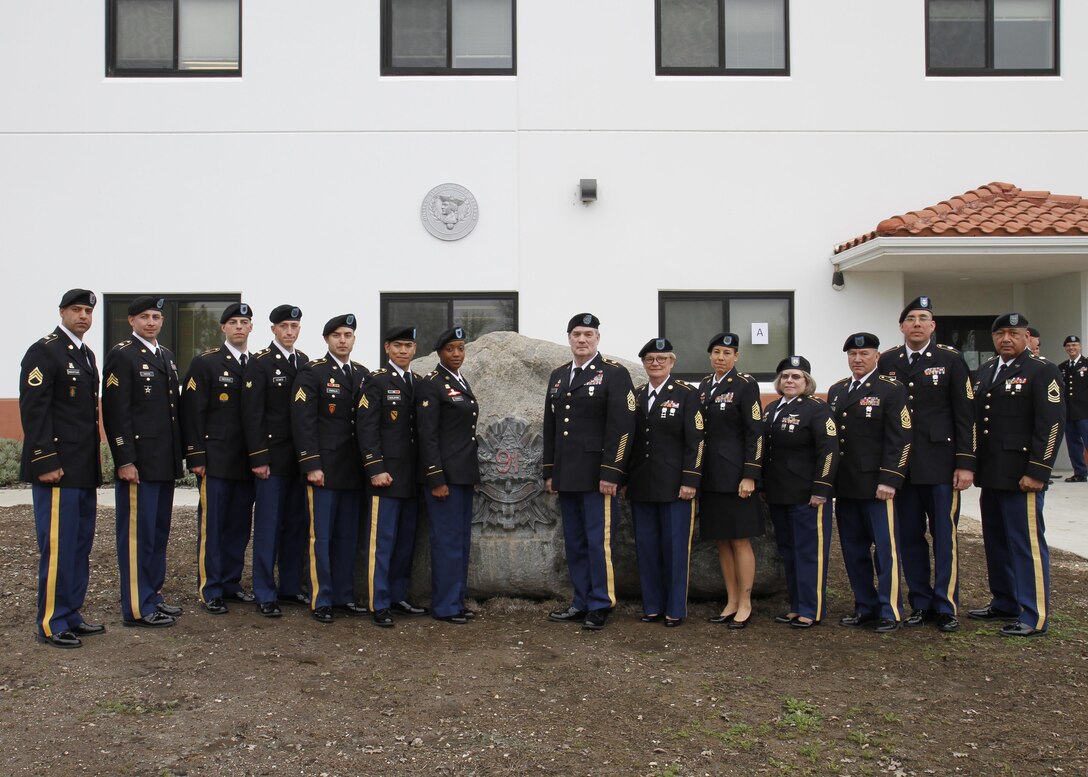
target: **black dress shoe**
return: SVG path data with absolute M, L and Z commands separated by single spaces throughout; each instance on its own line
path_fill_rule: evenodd
M 223 596 L 224 599 L 246 603 L 250 603 L 255 601 L 255 597 L 252 593 L 242 590 L 228 593 Z
M 936 628 L 943 632 L 954 632 L 958 630 L 960 625 L 958 619 L 953 615 L 945 613 L 936 615 Z
M 708 618 L 708 622 L 718 624 L 730 624 L 735 618 L 735 613 L 731 613 L 727 615 L 719 615 Z
M 608 609 L 597 609 L 589 612 L 585 617 L 583 625 L 583 629 L 592 630 L 600 630 L 604 628 L 607 622 L 609 611 Z
M 855 614 L 841 618 L 839 622 L 841 626 L 848 627 L 861 627 L 869 624 L 876 620 L 876 618 L 858 613 L 853 613 Z
M 1021 622 L 1017 622 L 1008 624 L 999 630 L 1000 635 L 1008 637 L 1033 637 L 1042 635 L 1046 633 L 1046 629 L 1039 630 Z
M 455 615 L 445 616 L 434 616 L 437 620 L 453 624 L 463 625 L 468 623 L 468 619 L 459 613 Z
M 158 628 L 172 627 L 176 622 L 175 618 L 163 613 L 159 610 L 155 610 L 149 615 L 139 619 L 127 620 L 123 620 L 123 625 L 127 627 Z
M 326 624 L 331 624 L 334 620 L 332 608 L 327 606 L 321 606 L 312 611 L 311 617 L 321 623 Z
M 919 626 L 934 619 L 934 614 L 930 609 L 914 609 L 908 617 L 902 624 L 906 626 Z
M 968 616 L 973 619 L 986 621 L 1001 620 L 1009 621 L 1016 620 L 1020 617 L 1016 614 L 1004 612 L 994 609 L 991 605 L 984 608 L 968 610 Z
M 684 623 L 682 618 L 670 618 L 666 617 L 664 620 L 664 624 L 666 628 L 675 628 L 680 626 Z
M 375 624 L 380 627 L 386 628 L 394 626 L 394 622 L 391 611 L 389 608 L 372 612 L 372 619 Z
M 156 609 L 159 613 L 175 618 L 179 617 L 183 612 L 183 608 L 179 606 L 170 605 L 164 602 L 163 602 L 156 605 Z
M 813 621 L 803 621 L 798 618 L 795 618 L 789 622 L 789 627 L 797 629 L 809 629 L 817 625 L 820 621 L 811 620 Z
M 577 609 L 571 606 L 563 610 L 558 610 L 550 612 L 548 616 L 549 620 L 560 622 L 580 622 L 584 621 L 588 613 L 587 611 Z
M 282 615 L 282 611 L 276 602 L 265 602 L 257 604 L 257 610 L 260 615 L 271 618 L 279 617 Z
M 791 624 L 796 616 L 792 616 L 788 613 L 782 613 L 774 616 L 774 622 L 780 624 Z
M 228 608 L 221 598 L 215 598 L 202 603 L 202 607 L 210 614 L 217 615 L 227 614 Z
M 1075 474 L 1071 476 L 1066 478 L 1064 482 L 1071 483 L 1079 483 L 1088 482 L 1088 476 L 1082 475 L 1077 475 Z
M 726 624 L 729 629 L 739 630 L 747 627 L 752 622 L 752 615 L 750 612 L 749 616 L 742 621 L 734 617 L 730 622 Z
M 881 618 L 875 622 L 873 630 L 876 633 L 888 633 L 896 631 L 900 628 L 900 623 L 896 620 Z
M 36 634 L 36 640 L 41 643 L 55 647 L 65 649 L 79 648 L 82 644 L 81 640 L 69 630 L 65 630 L 54 634 L 49 638 L 41 634 Z
M 333 606 L 334 610 L 340 611 L 353 616 L 362 616 L 370 613 L 369 612 L 368 608 L 353 602 L 338 604 Z
M 476 617 L 477 613 L 475 611 L 468 609 L 462 609 L 459 614 L 467 620 L 472 620 Z
M 391 610 L 396 613 L 404 615 L 415 616 L 421 616 L 426 615 L 430 612 L 427 608 L 414 606 L 406 600 L 402 600 L 391 605 Z
M 662 620 L 663 615 L 659 614 L 648 615 L 650 614 L 645 614 L 640 617 L 640 622 L 645 623 L 656 623 Z
M 303 594 L 291 594 L 289 595 L 281 595 L 277 598 L 279 603 L 296 605 L 308 607 L 310 606 L 310 599 Z
M 101 624 L 93 624 L 84 622 L 68 630 L 79 637 L 86 637 L 99 635 L 105 633 L 106 627 Z

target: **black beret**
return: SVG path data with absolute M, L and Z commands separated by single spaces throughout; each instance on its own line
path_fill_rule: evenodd
M 1029 323 L 1026 317 L 1021 314 L 1015 312 L 1003 314 L 994 319 L 991 328 L 992 333 L 1004 328 L 1027 328 Z
M 569 334 L 577 327 L 587 327 L 599 329 L 600 325 L 599 319 L 591 313 L 579 313 L 572 317 L 568 323 L 567 332 Z
M 924 310 L 933 313 L 933 308 L 931 298 L 923 295 L 916 298 L 910 301 L 900 314 L 899 323 L 903 323 L 907 315 L 911 312 L 917 310 Z
M 1063 342 L 1063 346 L 1072 343 L 1080 343 L 1081 341 L 1078 336 L 1074 335 L 1068 335 Z
M 776 373 L 780 373 L 787 369 L 798 369 L 806 373 L 811 374 L 811 367 L 810 363 L 805 357 L 797 355 L 792 355 L 785 358 L 779 362 L 776 368 Z
M 356 317 L 352 314 L 345 314 L 330 319 L 325 325 L 322 332 L 322 337 L 327 337 L 336 330 L 342 327 L 348 327 L 354 331 L 356 328 Z
M 91 290 L 77 288 L 65 292 L 60 301 L 59 307 L 64 308 L 73 305 L 85 305 L 93 308 L 97 302 L 96 296 Z
M 1030 326 L 1026 328 L 1028 329 L 1028 334 L 1032 337 L 1036 338 L 1040 338 L 1041 336 L 1039 332 L 1035 327 Z
M 879 349 L 880 343 L 876 335 L 865 332 L 859 332 L 848 337 L 843 347 L 843 353 L 853 349 L 867 349 L 865 348 Z
M 395 326 L 387 330 L 384 340 L 386 343 L 399 340 L 412 341 L 414 342 L 417 338 L 417 332 L 415 327 Z
M 290 305 L 279 305 L 273 309 L 269 315 L 269 321 L 274 324 L 277 324 L 288 320 L 297 321 L 301 319 L 302 315 L 300 308 Z
M 441 333 L 435 343 L 434 350 L 439 351 L 449 343 L 455 341 L 466 341 L 466 334 L 464 328 L 460 326 L 455 326 Z
M 707 349 L 708 353 L 712 352 L 715 346 L 729 347 L 739 351 L 739 337 L 734 333 L 719 333 L 712 338 L 709 343 Z
M 128 307 L 128 316 L 135 316 L 147 310 L 155 310 L 161 312 L 165 304 L 165 298 L 157 298 L 149 296 L 140 296 L 133 300 Z
M 640 350 L 637 356 L 641 359 L 648 353 L 674 353 L 674 348 L 670 341 L 664 338 L 657 338 L 649 340 Z
M 225 324 L 229 319 L 238 317 L 253 319 L 253 310 L 247 303 L 235 302 L 226 307 L 220 318 L 220 324 Z

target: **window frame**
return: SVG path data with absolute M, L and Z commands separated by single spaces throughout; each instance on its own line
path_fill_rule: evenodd
M 717 67 L 667 67 L 662 65 L 662 49 L 661 0 L 655 0 L 655 58 L 656 76 L 755 76 L 759 77 L 776 76 L 789 76 L 791 63 L 790 48 L 790 0 L 783 0 L 784 30 L 784 63 L 782 68 L 730 68 L 726 67 L 725 38 L 725 13 L 724 0 L 717 0 L 720 23 L 718 33 L 718 54 L 721 65 Z
M 930 13 L 932 0 L 926 0 L 924 17 L 925 35 L 925 73 L 927 77 L 1007 77 L 1060 76 L 1060 0 L 1051 0 L 1053 11 L 1053 41 L 1054 65 L 1050 68 L 1028 69 L 999 69 L 994 67 L 994 0 L 986 0 L 986 32 L 985 52 L 986 66 L 979 68 L 938 68 L 930 65 Z
M 508 68 L 456 68 L 452 67 L 453 49 L 453 0 L 446 0 L 446 57 L 447 63 L 445 67 L 413 67 L 393 66 L 392 61 L 392 6 L 395 0 L 381 0 L 380 11 L 380 76 L 517 76 L 517 0 L 511 0 L 511 54 L 512 66 Z
M 379 292 L 379 323 L 378 364 L 384 364 L 387 358 L 384 352 L 384 345 L 381 341 L 385 333 L 394 323 L 389 318 L 389 302 L 434 302 L 445 301 L 447 305 L 447 327 L 459 323 L 454 320 L 453 306 L 455 301 L 472 300 L 499 300 L 512 302 L 513 329 L 504 331 L 520 332 L 519 308 L 520 304 L 518 290 L 507 291 L 453 292 Z M 417 348 L 416 359 L 433 353 L 430 343 L 423 343 L 424 352 Z M 414 322 L 394 322 L 400 324 L 410 324 Z
M 238 0 L 238 67 L 234 69 L 205 69 L 183 70 L 178 68 L 180 3 L 185 0 L 173 0 L 174 15 L 173 34 L 173 63 L 171 68 L 130 68 L 116 66 L 117 23 L 116 25 L 117 0 L 106 0 L 106 23 L 105 27 L 106 41 L 106 78 L 197 78 L 201 77 L 222 78 L 238 78 L 242 77 L 243 59 L 243 0 Z
M 728 303 L 733 300 L 742 299 L 749 300 L 753 299 L 782 300 L 787 302 L 788 316 L 787 355 L 795 354 L 796 306 L 796 295 L 794 291 L 774 290 L 742 291 L 722 290 L 704 291 L 658 290 L 658 319 L 661 336 L 675 341 L 679 338 L 669 334 L 666 316 L 666 303 L 674 301 L 717 301 L 722 303 L 723 331 L 732 331 L 738 334 L 728 321 Z M 674 372 L 676 378 L 697 384 L 709 371 L 709 368 L 698 373 Z M 776 376 L 774 372 L 745 371 L 760 382 L 772 382 Z M 705 333 L 707 340 L 716 333 Z

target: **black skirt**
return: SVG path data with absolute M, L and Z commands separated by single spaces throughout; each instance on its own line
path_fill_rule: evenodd
M 758 494 L 754 494 L 745 500 L 735 493 L 701 492 L 699 500 L 699 514 L 700 536 L 702 540 L 727 540 L 749 538 L 763 535 L 765 530 L 764 518 Z

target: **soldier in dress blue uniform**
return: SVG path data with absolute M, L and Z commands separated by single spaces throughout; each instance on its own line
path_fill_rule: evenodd
M 415 394 L 417 427 L 426 503 L 431 525 L 432 615 L 437 619 L 457 624 L 467 623 L 474 615 L 464 604 L 471 543 L 473 495 L 480 478 L 476 429 L 479 408 L 470 386 L 460 371 L 465 359 L 466 334 L 463 327 L 455 326 L 442 333 L 434 344 L 440 362 L 436 370 L 417 383 Z
M 838 426 L 841 459 L 835 481 L 836 515 L 844 560 L 855 599 L 855 613 L 840 620 L 840 625 L 852 627 L 874 624 L 877 633 L 892 632 L 899 628 L 901 619 L 899 544 L 895 500 L 896 493 L 903 485 L 911 449 L 912 428 L 905 387 L 895 379 L 877 374 L 879 341 L 874 334 L 859 332 L 847 338 L 844 346 L 852 376 L 831 386 L 827 399 Z M 874 589 L 874 560 L 877 585 Z
M 416 350 L 416 331 L 414 327 L 395 326 L 386 333 L 383 347 L 388 358 L 387 367 L 374 372 L 366 386 L 357 411 L 360 450 L 371 488 L 367 519 L 369 523 L 368 548 L 369 605 L 374 623 L 382 627 L 393 626 L 393 613 L 424 616 L 429 610 L 413 605 L 408 599 L 417 522 L 419 491 L 418 472 L 418 446 L 416 440 L 414 386 L 422 378 L 409 369 Z
M 672 344 L 666 338 L 654 338 L 638 352 L 650 380 L 635 390 L 636 424 L 632 458 L 625 491 L 631 502 L 643 608 L 642 622 L 651 623 L 663 621 L 666 627 L 680 626 L 686 617 L 691 545 L 694 533 L 696 509 L 695 497 L 700 483 L 704 444 L 704 421 L 698 391 L 688 384 L 670 377 L 676 358 Z
M 812 396 L 816 388 L 809 361 L 802 356 L 792 354 L 777 364 L 775 386 L 780 398 L 768 404 L 763 413 L 766 430 L 763 463 L 763 488 L 775 529 L 776 544 L 783 559 L 791 609 L 774 620 L 799 629 L 810 628 L 822 620 L 826 598 L 827 569 L 831 542 L 831 511 L 827 503 L 832 496 L 839 455 L 837 430 L 828 404 Z
M 60 323 L 53 332 L 30 346 L 21 364 L 19 408 L 24 435 L 20 479 L 31 483 L 35 525 L 39 549 L 37 641 L 59 648 L 79 648 L 83 637 L 104 633 L 104 625 L 85 622 L 81 613 L 89 580 L 89 557 L 94 537 L 97 504 L 96 489 L 101 480 L 98 416 L 99 375 L 93 353 L 82 340 L 92 324 L 96 295 L 88 289 L 71 289 L 62 296 L 59 306 Z
M 166 573 L 166 552 L 170 529 L 175 481 L 182 476 L 182 437 L 179 424 L 180 387 L 174 355 L 157 341 L 163 322 L 164 298 L 136 297 L 127 310 L 133 337 L 114 346 L 105 357 L 101 413 L 116 469 L 116 533 L 120 573 L 122 618 L 125 626 L 170 627 L 183 610 L 165 602 L 161 593 Z
M 600 320 L 591 313 L 579 313 L 569 320 L 567 330 L 573 360 L 557 368 L 550 375 L 544 411 L 543 434 L 543 475 L 546 492 L 559 494 L 567 563 L 573 589 L 573 599 L 570 607 L 549 613 L 551 621 L 583 623 L 585 629 L 602 630 L 616 601 L 611 553 L 613 517 L 616 513 L 616 494 L 626 472 L 634 435 L 636 405 L 630 373 L 620 364 L 598 354 Z
M 182 404 L 182 428 L 187 468 L 197 476 L 200 496 L 197 514 L 197 570 L 198 596 L 204 609 L 211 614 L 224 614 L 229 610 L 223 599 L 245 602 L 253 601 L 253 595 L 243 590 L 240 581 L 251 530 L 254 491 L 243 431 L 241 400 L 245 369 L 249 359 L 248 338 L 252 330 L 252 310 L 247 303 L 237 302 L 228 305 L 221 314 L 220 326 L 225 338 L 222 346 L 209 349 L 193 359 L 183 381 Z
M 299 467 L 306 477 L 309 518 L 309 562 L 312 617 L 325 625 L 334 621 L 334 610 L 350 615 L 362 615 L 366 611 L 355 602 L 354 581 L 354 562 L 359 532 L 361 500 L 366 487 L 356 437 L 355 407 L 367 380 L 368 372 L 364 366 L 349 359 L 355 343 L 356 318 L 352 313 L 331 318 L 324 326 L 322 334 L 328 346 L 327 356 L 309 362 L 300 368 L 292 388 L 291 432 Z
M 972 486 L 976 463 L 972 381 L 965 361 L 956 349 L 932 342 L 935 325 L 932 299 L 923 295 L 909 302 L 898 319 L 905 344 L 885 351 L 879 361 L 880 373 L 906 384 L 913 431 L 913 444 L 906 481 L 895 496 L 900 537 L 900 556 L 912 611 L 903 624 L 913 626 L 933 621 L 939 630 L 949 632 L 958 629 L 958 575 L 957 536 L 960 507 L 959 492 Z M 933 540 L 931 577 L 930 546 L 926 536 L 927 528 Z
M 1082 344 L 1078 335 L 1069 335 L 1064 341 L 1063 346 L 1069 358 L 1059 364 L 1065 388 L 1066 415 L 1065 437 L 1067 452 L 1074 471 L 1072 476 L 1065 478 L 1065 482 L 1078 483 L 1088 482 L 1088 468 L 1085 461 L 1085 447 L 1088 442 L 1088 361 L 1082 356 Z
M 300 481 L 291 429 L 292 387 L 299 368 L 309 360 L 305 353 L 295 349 L 302 313 L 298 306 L 280 305 L 272 310 L 269 317 L 274 338 L 269 347 L 253 355 L 245 370 L 242 397 L 242 420 L 248 452 L 248 465 L 256 478 L 252 558 L 254 595 L 258 612 L 268 618 L 282 615 L 277 601 L 308 605 L 310 600 L 302 593 L 308 524 L 305 503 L 305 489 Z
M 1027 319 L 1016 312 L 997 317 L 992 324 L 993 339 L 997 356 L 977 369 L 974 393 L 979 433 L 976 482 L 982 489 L 980 507 L 991 600 L 987 607 L 968 611 L 970 617 L 983 620 L 1010 620 L 1000 631 L 1001 635 L 1026 637 L 1047 633 L 1049 610 L 1049 554 L 1044 535 L 1043 494 L 1053 466 L 1065 421 L 1065 408 L 1060 373 L 1054 364 L 1032 356 L 1027 346 Z

